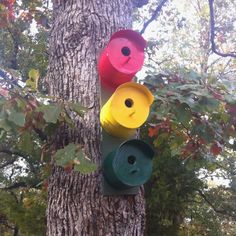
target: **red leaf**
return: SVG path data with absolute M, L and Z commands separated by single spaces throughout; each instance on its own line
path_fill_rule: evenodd
M 199 157 L 199 155 L 195 154 L 192 158 L 193 160 L 197 160 Z
M 229 103 L 226 107 L 228 111 L 231 115 L 235 115 L 236 117 L 236 104 L 232 105 L 229 105 Z
M 11 1 L 1 1 L 0 4 L 0 28 L 4 28 L 8 26 L 11 21 L 14 20 L 14 13 L 13 6 L 14 0 L 13 2 Z
M 7 97 L 9 95 L 9 91 L 6 89 L 0 87 L 0 95 L 4 96 L 2 97 Z
M 70 173 L 72 171 L 73 167 L 73 166 L 74 165 L 70 164 L 66 166 L 64 166 L 64 170 L 68 173 Z
M 8 26 L 9 23 L 8 16 L 7 12 L 0 12 L 0 28 L 4 28 Z
M 148 130 L 148 136 L 151 137 L 157 136 L 159 128 L 157 125 L 156 127 L 152 128 L 154 127 L 150 127 Z
M 38 21 L 36 22 L 46 28 L 48 27 L 48 19 L 45 15 L 41 15 Z
M 189 141 L 182 150 L 181 153 L 181 154 L 184 158 L 196 152 L 199 147 L 198 144 L 192 141 Z
M 46 179 L 43 183 L 43 189 L 46 190 L 48 189 L 48 181 Z
M 175 94 L 173 92 L 169 91 L 166 93 L 167 98 L 168 97 L 173 96 Z
M 212 94 L 213 94 L 214 98 L 218 99 L 219 100 L 223 100 L 223 96 L 221 94 L 214 91 Z
M 213 143 L 210 149 L 210 150 L 212 153 L 212 154 L 216 156 L 217 155 L 221 153 L 222 149 L 218 143 L 214 143 L 214 145 Z
M 199 144 L 202 145 L 206 144 L 206 142 L 203 138 L 199 138 L 198 141 Z

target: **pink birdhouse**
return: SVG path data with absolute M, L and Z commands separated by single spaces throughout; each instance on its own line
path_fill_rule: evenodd
M 99 59 L 98 68 L 102 86 L 107 88 L 111 90 L 115 90 L 118 86 L 124 83 L 131 81 L 134 76 L 142 67 L 144 60 L 144 50 L 146 46 L 146 42 L 142 36 L 138 33 L 132 30 L 122 30 L 113 34 L 108 44 L 102 53 Z

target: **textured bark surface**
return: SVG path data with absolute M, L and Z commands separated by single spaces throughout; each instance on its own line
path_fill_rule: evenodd
M 131 28 L 131 23 L 132 5 L 130 0 L 53 0 L 54 21 L 50 38 L 50 58 L 48 76 L 50 87 L 50 93 L 65 100 L 78 101 L 90 109 L 83 119 L 78 119 L 76 129 L 72 131 L 65 128 L 60 130 L 58 134 L 58 147 L 66 144 L 71 141 L 84 144 L 86 153 L 93 161 L 100 165 L 101 161 L 100 148 L 101 133 L 99 121 L 99 83 L 97 71 L 97 59 L 102 49 L 108 41 L 112 33 L 122 28 Z M 54 168 L 53 172 L 50 178 L 49 184 L 47 218 L 47 232 L 48 236 L 87 235 L 91 236 L 96 235 L 104 236 L 109 235 L 115 236 L 120 235 L 124 236 L 143 235 L 145 219 L 144 198 L 142 189 L 137 196 L 102 197 L 100 184 L 101 178 L 101 172 L 99 171 L 90 175 L 83 175 L 75 172 L 67 173 L 60 168 Z

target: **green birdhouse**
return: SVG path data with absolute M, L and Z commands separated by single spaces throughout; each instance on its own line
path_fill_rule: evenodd
M 122 143 L 117 149 L 108 154 L 103 163 L 103 172 L 105 183 L 106 181 L 104 194 L 115 195 L 122 193 L 129 194 L 136 194 L 138 191 L 138 187 L 142 185 L 147 182 L 151 175 L 152 171 L 152 159 L 154 155 L 154 152 L 150 146 L 144 142 L 136 139 L 132 139 Z

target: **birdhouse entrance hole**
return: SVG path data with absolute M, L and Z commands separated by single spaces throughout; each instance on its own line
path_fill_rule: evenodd
M 136 161 L 136 157 L 131 155 L 132 156 L 128 156 L 128 163 L 132 165 L 134 165 Z
M 134 102 L 133 101 L 133 100 L 129 98 L 125 100 L 125 103 L 126 107 L 131 108 L 132 107 Z
M 121 50 L 121 51 L 124 56 L 129 56 L 131 54 L 131 50 L 127 47 L 123 47 Z

